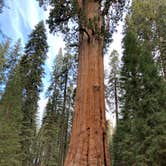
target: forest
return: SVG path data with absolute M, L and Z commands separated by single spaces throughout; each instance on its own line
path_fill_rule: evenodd
M 0 166 L 166 166 L 166 0 L 41 0 L 0 0 Z M 50 50 L 54 50 L 53 44 L 57 49 L 56 53 Z M 57 35 L 64 41 L 63 46 Z M 49 43 L 51 34 L 53 43 Z M 10 15 L 12 22 L 7 21 Z M 37 11 L 39 19 L 36 19 Z M 34 26 L 29 25 L 32 21 Z M 15 10 L 19 15 L 14 14 Z M 118 36 L 122 34 L 122 39 Z

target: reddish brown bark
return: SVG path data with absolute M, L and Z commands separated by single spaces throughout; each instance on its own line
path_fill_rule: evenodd
M 76 98 L 75 105 L 75 112 L 70 143 L 69 148 L 65 162 L 64 166 L 110 166 L 110 162 L 107 144 L 105 111 L 104 94 L 104 78 L 103 55 L 103 37 L 100 38 L 93 34 L 92 30 L 85 28 L 88 33 L 80 33 L 79 63 L 78 77 Z M 94 16 L 100 16 L 99 5 L 97 1 L 92 1 L 86 2 L 85 0 L 84 4 L 84 10 L 87 18 L 94 18 Z M 101 18 L 98 22 L 98 27 L 101 27 Z

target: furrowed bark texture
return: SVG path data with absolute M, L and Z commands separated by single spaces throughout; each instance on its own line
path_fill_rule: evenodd
M 91 28 L 91 30 L 86 28 L 86 32 L 80 32 L 79 64 L 78 75 L 77 89 L 75 105 L 75 112 L 70 143 L 67 155 L 64 166 L 110 166 L 109 152 L 108 151 L 106 133 L 105 105 L 104 98 L 104 77 L 103 54 L 103 37 L 100 38 L 96 36 Z M 92 1 L 85 1 L 83 5 L 84 7 L 85 14 L 88 19 L 97 16 L 101 17 L 98 2 Z M 100 18 L 97 25 L 100 29 L 101 27 L 102 19 Z

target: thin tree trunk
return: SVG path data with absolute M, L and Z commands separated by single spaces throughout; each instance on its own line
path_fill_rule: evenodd
M 78 77 L 76 97 L 75 106 L 75 111 L 72 130 L 71 138 L 69 148 L 65 162 L 64 166 L 110 166 L 109 152 L 108 151 L 106 131 L 105 107 L 104 98 L 104 78 L 103 55 L 103 38 L 98 38 L 87 28 L 88 35 L 85 33 L 80 33 L 79 56 L 79 62 Z M 99 6 L 98 2 L 92 1 L 87 1 L 83 3 L 87 19 L 92 18 L 96 16 L 100 16 L 99 10 Z M 102 26 L 101 25 L 102 20 L 100 20 L 98 26 Z
M 116 122 L 116 127 L 118 123 L 118 101 L 117 88 L 117 78 L 115 78 L 114 86 L 114 90 L 115 102 L 115 108 Z
M 69 109 L 67 113 L 66 111 L 65 123 L 64 134 L 63 138 L 64 136 L 63 140 L 64 139 L 63 147 L 64 151 L 63 156 L 62 165 L 64 165 L 66 155 L 68 142 L 68 130 L 69 116 Z
M 68 75 L 68 69 L 66 65 L 65 78 L 65 84 L 63 98 L 64 96 L 63 107 L 61 123 L 60 136 L 60 149 L 59 160 L 59 164 L 62 165 L 64 164 L 64 160 L 66 151 L 64 144 L 66 144 L 65 140 L 66 132 L 67 132 L 66 127 L 66 123 L 69 123 L 67 122 L 66 121 L 66 117 L 67 115 L 66 108 L 67 92 Z

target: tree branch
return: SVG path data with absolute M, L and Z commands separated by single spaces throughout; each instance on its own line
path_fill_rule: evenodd
M 116 2 L 116 0 L 106 0 L 105 5 L 104 3 L 104 8 L 102 12 L 103 17 L 104 16 L 108 14 L 110 7 L 113 2 Z

